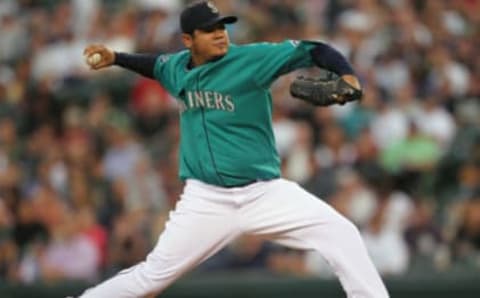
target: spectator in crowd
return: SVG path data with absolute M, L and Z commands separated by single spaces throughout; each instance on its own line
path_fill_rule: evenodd
M 404 193 L 394 189 L 393 181 L 387 175 L 383 175 L 382 181 L 375 181 L 376 185 L 373 186 L 376 199 L 376 208 L 362 232 L 368 250 L 372 257 L 374 263 L 382 274 L 387 275 L 397 275 L 405 273 L 408 268 L 410 255 L 403 235 L 407 227 L 409 217 L 411 216 L 413 209 L 413 205 L 410 198 Z
M 447 244 L 440 228 L 434 219 L 435 206 L 432 202 L 425 199 L 421 199 L 414 202 L 414 206 L 405 231 L 405 239 L 408 246 L 412 265 L 422 266 L 424 270 L 430 270 L 434 268 L 440 271 L 445 269 L 450 264 L 450 257 L 446 248 Z
M 471 198 L 463 203 L 460 212 L 459 225 L 452 243 L 453 245 L 453 251 L 454 257 L 462 259 L 467 262 L 478 257 L 480 253 L 480 195 L 478 190 Z

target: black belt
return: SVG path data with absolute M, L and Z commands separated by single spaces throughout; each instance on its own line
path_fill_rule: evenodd
M 232 185 L 222 186 L 225 188 L 235 188 L 244 187 L 254 183 L 260 182 L 264 182 L 269 181 L 276 178 L 271 178 L 273 179 L 266 179 L 262 180 L 262 179 L 251 180 L 247 182 L 243 183 L 236 184 Z

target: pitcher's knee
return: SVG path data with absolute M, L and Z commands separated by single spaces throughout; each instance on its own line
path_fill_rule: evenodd
M 361 239 L 360 233 L 357 227 L 351 221 L 346 218 L 340 215 L 334 223 L 334 230 L 342 237 L 347 239 L 351 239 L 353 238 L 357 239 Z
M 143 263 L 142 278 L 144 281 L 144 283 L 148 288 L 157 292 L 162 290 L 165 288 L 175 280 L 183 273 L 190 263 L 188 262 L 188 258 L 181 259 L 178 257 L 170 255 L 160 255 L 151 253 L 147 257 L 146 261 Z

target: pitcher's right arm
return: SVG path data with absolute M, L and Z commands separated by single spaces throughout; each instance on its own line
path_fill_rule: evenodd
M 84 51 L 84 55 L 86 58 L 86 62 L 91 69 L 97 70 L 108 67 L 112 65 L 117 65 L 119 66 L 135 72 L 146 77 L 154 79 L 154 69 L 156 61 L 159 55 L 157 54 L 133 54 L 116 52 L 102 45 L 93 44 L 86 47 Z M 97 61 L 88 58 L 96 54 L 100 55 L 100 59 Z

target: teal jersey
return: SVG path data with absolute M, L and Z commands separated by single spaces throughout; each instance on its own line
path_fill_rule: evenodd
M 288 40 L 281 43 L 259 43 L 244 45 L 231 45 L 226 55 L 218 60 L 189 69 L 187 67 L 191 57 L 189 51 L 182 51 L 174 54 L 158 56 L 153 73 L 155 77 L 179 102 L 181 107 L 180 124 L 180 165 L 179 174 L 181 179 L 193 178 L 210 184 L 227 187 L 247 184 L 254 181 L 274 179 L 280 176 L 280 159 L 276 150 L 272 124 L 272 98 L 269 89 L 273 81 L 280 76 L 296 69 L 314 65 L 309 52 L 316 44 L 304 41 L 299 42 Z

